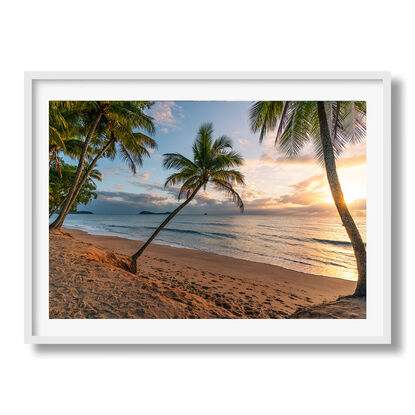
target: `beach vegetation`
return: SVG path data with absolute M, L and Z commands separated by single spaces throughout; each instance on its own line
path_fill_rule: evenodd
M 59 158 L 49 170 L 49 217 L 50 217 L 59 210 L 65 200 L 76 173 L 76 166 L 66 163 L 63 159 Z M 97 169 L 93 169 L 87 179 L 86 182 L 78 194 L 71 208 L 71 212 L 76 212 L 79 204 L 87 205 L 92 200 L 97 198 L 96 187 L 96 181 L 101 181 L 102 174 Z
M 62 102 L 58 107 L 60 111 L 50 111 L 50 142 L 56 143 L 64 153 L 68 151 L 64 138 L 68 131 L 77 139 L 81 140 L 82 144 L 74 155 L 79 161 L 71 185 L 65 198 L 60 207 L 58 216 L 50 225 L 50 229 L 60 228 L 71 209 L 83 187 L 87 182 L 90 175 L 93 171 L 98 160 L 104 157 L 115 158 L 117 154 L 128 165 L 132 172 L 136 173 L 137 167 L 142 165 L 143 157 L 150 157 L 149 150 L 156 148 L 156 141 L 150 137 L 155 131 L 153 120 L 145 111 L 151 108 L 153 102 L 145 101 L 85 101 L 78 104 L 70 102 Z M 60 107 L 64 107 L 63 111 Z

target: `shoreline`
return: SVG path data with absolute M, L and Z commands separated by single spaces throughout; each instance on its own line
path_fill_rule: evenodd
M 66 228 L 62 231 L 50 231 L 50 318 L 287 318 L 299 310 L 308 307 L 335 301 L 338 297 L 350 295 L 354 292 L 355 283 L 347 280 L 303 273 L 273 265 L 229 257 L 197 250 L 158 244 L 151 244 L 139 260 L 139 272 L 135 275 L 126 271 L 129 258 L 140 246 L 140 242 L 115 236 L 100 236 L 73 229 Z M 364 318 L 361 310 L 336 307 L 336 317 L 325 318 Z
M 183 246 L 172 245 L 168 243 L 164 243 L 152 242 L 150 247 L 155 245 L 160 246 L 170 247 L 176 249 L 182 249 L 199 252 L 226 258 L 254 263 L 255 264 L 262 264 L 283 269 L 284 270 L 290 271 L 312 277 L 320 277 L 352 282 L 352 283 L 356 283 L 356 281 L 350 279 L 338 277 L 329 276 L 320 274 L 314 274 L 302 271 L 298 271 L 294 269 L 290 268 L 284 267 L 280 265 L 271 264 L 267 262 L 262 262 L 249 259 L 245 259 L 240 257 L 234 256 L 230 256 L 213 252 L 212 251 L 194 248 Z M 122 240 L 126 240 L 130 241 L 137 242 L 137 247 L 141 245 L 138 244 L 146 242 L 144 240 L 136 239 L 129 238 L 125 236 L 112 235 L 106 234 L 94 234 L 87 231 L 76 228 L 72 228 L 62 227 L 62 231 L 63 230 L 69 233 L 76 232 L 88 235 L 92 237 L 113 238 L 118 238 Z
M 260 267 L 265 266 L 275 268 L 276 273 L 283 273 L 287 272 L 295 274 L 299 274 L 304 277 L 313 279 L 314 277 L 332 280 L 338 280 L 350 282 L 354 285 L 356 282 L 351 280 L 327 276 L 308 273 L 287 268 L 277 265 L 246 259 L 228 256 L 208 251 L 205 251 L 194 248 L 172 246 L 172 245 L 156 243 L 152 242 L 150 246 L 146 249 L 149 250 L 155 247 L 161 249 L 165 247 L 174 250 L 183 250 L 183 253 L 189 251 L 204 255 L 208 255 L 209 259 L 215 260 L 215 256 L 220 261 L 222 259 L 226 262 L 228 261 L 254 264 Z M 119 240 L 122 245 L 124 241 L 137 242 L 134 249 L 137 250 L 144 241 L 135 239 L 131 239 L 114 235 L 95 235 L 79 229 L 66 228 L 62 227 L 64 231 L 81 240 L 92 244 L 97 243 L 97 246 L 110 250 L 115 253 L 126 255 L 125 249 L 118 249 L 114 246 L 110 247 L 112 240 Z M 109 244 L 104 241 L 107 240 Z

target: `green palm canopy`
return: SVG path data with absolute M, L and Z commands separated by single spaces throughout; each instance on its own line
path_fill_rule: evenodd
M 233 150 L 231 140 L 226 136 L 222 136 L 213 141 L 212 137 L 213 131 L 213 127 L 212 123 L 205 123 L 200 128 L 192 148 L 193 152 L 193 161 L 178 153 L 170 153 L 164 154 L 164 159 L 163 166 L 167 169 L 175 169 L 179 171 L 174 173 L 167 178 L 164 186 L 172 186 L 181 184 L 181 186 L 178 198 L 179 200 L 185 195 L 187 199 L 197 189 L 201 187 L 205 190 L 208 183 L 210 183 L 216 188 L 225 192 L 236 204 L 243 213 L 244 207 L 243 201 L 234 188 L 235 185 L 244 185 L 244 177 L 242 173 L 235 169 L 243 164 L 243 158 L 239 153 Z
M 324 162 L 324 155 L 320 132 L 320 124 L 316 101 L 259 101 L 252 104 L 249 115 L 251 130 L 260 133 L 259 139 L 261 143 L 265 136 L 271 133 L 275 134 L 275 143 L 286 157 L 296 157 L 307 143 L 311 142 L 314 148 L 316 157 L 320 162 Z M 347 144 L 359 142 L 366 137 L 366 102 L 352 101 L 326 101 L 324 104 L 335 158 L 339 157 Z

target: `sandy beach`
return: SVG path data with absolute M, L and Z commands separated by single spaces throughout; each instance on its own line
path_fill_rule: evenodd
M 140 247 L 140 242 L 112 236 L 96 236 L 77 230 L 64 229 L 50 232 L 50 318 L 263 318 L 366 318 L 365 300 L 350 299 L 336 300 L 340 297 L 352 294 L 356 284 L 350 281 L 302 273 L 271 265 L 227 257 L 195 250 L 152 244 L 139 260 L 137 276 L 127 271 L 128 257 Z

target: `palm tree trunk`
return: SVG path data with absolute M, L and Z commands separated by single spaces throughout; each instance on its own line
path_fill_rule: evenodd
M 179 212 L 194 198 L 196 194 L 200 189 L 204 183 L 200 183 L 197 187 L 193 192 L 188 199 L 172 212 L 169 215 L 155 231 L 151 236 L 145 243 L 136 253 L 132 255 L 131 272 L 136 274 L 137 270 L 137 260 L 148 246 L 156 237 L 160 232 L 178 212 Z
M 67 202 L 67 207 L 66 212 L 61 212 L 62 214 L 62 224 L 70 210 L 79 193 L 97 162 L 114 142 L 116 142 L 114 138 L 110 139 L 107 143 L 96 156 L 91 163 L 91 164 L 85 172 L 75 191 L 72 195 L 70 200 L 68 204 Z
M 62 206 L 66 199 L 64 198 L 52 211 L 49 215 L 49 218 Z
M 82 151 L 80 157 L 75 177 L 72 184 L 67 196 L 66 201 L 58 217 L 49 227 L 49 229 L 53 229 L 60 228 L 66 215 L 70 208 L 69 204 L 71 200 L 77 186 L 83 169 L 88 148 L 93 135 L 104 112 L 100 111 L 89 132 L 85 140 Z
M 355 291 L 353 296 L 366 296 L 366 249 L 358 229 L 351 215 L 345 202 L 342 190 L 337 173 L 334 153 L 325 109 L 324 102 L 320 101 L 317 104 L 320 129 L 320 134 L 322 145 L 325 165 L 327 177 L 331 192 L 337 209 L 351 242 L 356 260 L 358 272 L 358 279 Z

